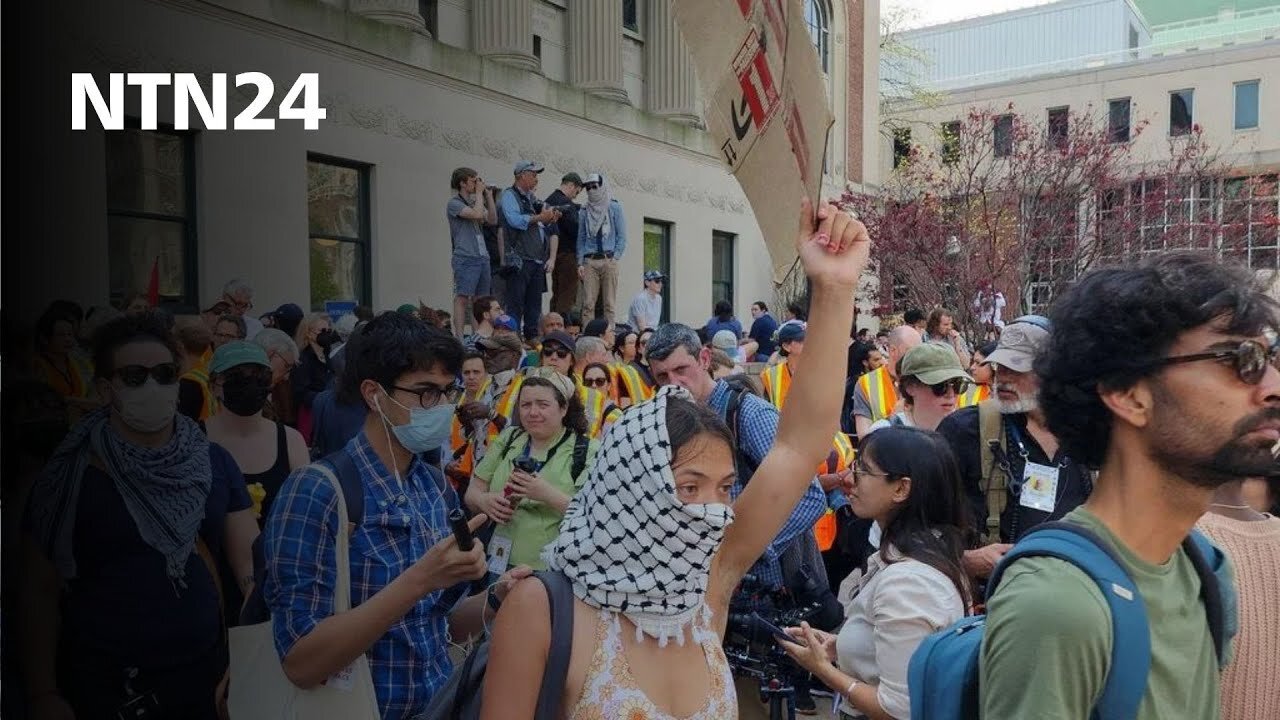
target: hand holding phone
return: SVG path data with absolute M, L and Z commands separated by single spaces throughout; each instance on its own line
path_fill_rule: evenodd
M 457 543 L 457 548 L 463 552 L 468 552 L 473 548 L 474 539 L 464 512 L 460 508 L 456 508 L 449 513 L 448 519 Z
M 781 628 L 771 623 L 760 615 L 757 611 L 752 616 L 754 622 L 757 628 L 764 630 L 777 639 L 784 640 L 793 643 L 797 641 L 789 635 Z

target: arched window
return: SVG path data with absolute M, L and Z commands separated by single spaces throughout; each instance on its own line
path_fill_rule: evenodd
M 818 54 L 821 67 L 824 73 L 830 73 L 830 35 L 829 31 L 830 11 L 827 0 L 805 0 L 805 21 Z

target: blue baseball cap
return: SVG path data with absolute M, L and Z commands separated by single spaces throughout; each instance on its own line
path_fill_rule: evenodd
M 665 275 L 661 271 L 655 270 L 650 270 L 644 273 L 643 281 L 661 281 L 665 280 Z
M 511 331 L 517 331 L 518 327 L 516 320 L 511 316 L 507 314 L 499 315 L 495 320 L 491 321 L 495 328 L 504 328 Z
M 542 164 L 532 161 L 526 160 L 522 160 L 515 163 L 513 173 L 514 175 L 518 175 L 524 172 L 531 171 L 535 173 L 542 173 L 545 169 Z
M 785 322 L 779 329 L 777 335 L 777 342 L 781 344 L 796 341 L 804 341 L 806 334 L 806 326 L 798 322 Z

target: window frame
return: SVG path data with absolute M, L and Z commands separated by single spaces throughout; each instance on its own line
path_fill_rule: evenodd
M 1132 140 L 1132 96 L 1108 99 L 1107 132 L 1107 142 L 1112 143 L 1126 143 Z M 1115 114 L 1119 107 L 1119 103 L 1124 103 L 1124 116 L 1123 137 L 1119 137 Z
M 1233 83 L 1233 131 L 1252 131 L 1260 128 L 1261 114 L 1261 95 L 1260 78 Z M 1251 85 L 1254 89 L 1253 106 L 1253 125 L 1241 126 L 1239 118 L 1240 88 Z
M 829 76 L 831 72 L 831 20 L 832 12 L 827 0 L 805 0 L 804 7 L 804 20 L 810 36 L 810 40 L 814 45 L 819 57 L 819 67 L 822 73 Z M 811 23 L 811 9 L 813 21 Z
M 355 302 L 372 307 L 372 226 L 371 217 L 372 171 L 374 166 L 371 164 L 316 152 L 307 152 L 306 163 L 317 163 L 356 170 L 359 175 L 358 206 L 360 239 L 353 240 L 349 237 L 323 233 L 312 233 L 310 226 L 310 210 L 308 206 L 308 230 L 307 237 L 308 259 L 308 305 L 312 311 L 322 311 L 323 307 L 317 308 L 311 300 L 310 273 L 310 254 L 312 241 L 317 239 L 358 245 L 360 249 L 361 271 L 359 279 L 361 287 Z
M 1070 105 L 1063 105 L 1046 108 L 1046 128 L 1047 138 L 1052 146 L 1061 149 L 1068 147 L 1070 140 Z M 1055 116 L 1062 118 L 1060 123 L 1055 124 Z M 1056 127 L 1061 132 L 1055 132 Z
M 711 295 L 712 307 L 719 299 L 725 299 L 736 307 L 735 289 L 737 264 L 736 252 L 737 234 L 722 230 L 712 229 L 712 262 L 711 283 L 712 291 Z M 717 278 L 718 272 L 721 267 L 722 263 L 717 261 L 718 243 L 724 243 L 727 247 L 728 256 L 727 265 L 729 271 L 727 280 Z M 717 293 L 717 289 L 722 286 L 728 290 L 723 298 Z
M 671 252 L 675 225 L 673 222 L 645 216 L 643 220 L 642 229 L 642 236 L 644 243 L 642 257 L 647 254 L 651 226 L 658 229 L 660 236 L 659 254 L 661 259 L 660 266 L 656 268 L 651 267 L 645 262 L 644 272 L 655 269 L 663 273 L 665 280 L 663 286 L 661 323 L 670 322 L 671 310 L 671 296 L 673 289 L 671 261 Z
M 1194 102 L 1194 87 L 1169 91 L 1169 121 L 1168 136 L 1173 137 L 1180 137 L 1191 134 L 1195 125 Z M 1186 103 L 1187 121 L 1185 127 L 1175 129 L 1174 120 L 1175 108 L 1174 103 L 1181 98 L 1183 93 L 1187 93 Z
M 199 131 L 191 130 L 181 131 L 166 123 L 158 123 L 155 130 L 142 130 L 140 117 L 127 116 L 125 122 L 126 131 L 133 131 L 178 137 L 182 140 L 183 172 L 184 215 L 177 216 L 142 210 L 112 207 L 110 203 L 110 192 L 105 193 L 106 214 L 108 223 L 107 248 L 108 297 L 112 302 L 117 300 L 116 288 L 110 287 L 111 257 L 109 228 L 111 219 L 118 218 L 164 222 L 179 222 L 183 223 L 182 242 L 182 252 L 183 296 L 181 301 L 162 304 L 175 314 L 194 314 L 199 312 L 199 283 L 197 181 L 195 169 L 196 165 L 196 137 Z M 148 288 L 128 288 L 125 292 L 146 290 Z M 108 151 L 104 150 L 104 163 L 109 162 Z M 104 165 L 104 183 L 109 181 Z M 118 299 L 123 302 L 123 292 Z
M 912 147 L 911 141 L 912 135 L 911 127 L 898 127 L 892 129 L 892 165 L 893 169 L 897 169 L 909 161 Z
M 961 152 L 961 143 L 962 123 L 958 120 L 943 122 L 939 134 L 941 140 L 940 153 L 940 159 L 943 164 L 954 164 L 960 160 Z
M 640 0 L 619 0 L 622 5 L 622 26 L 624 30 L 639 34 L 641 27 L 640 15 L 641 16 Z M 631 25 L 627 21 L 627 12 L 629 4 L 633 16 Z
M 998 158 L 1004 158 L 1012 155 L 1014 147 L 1014 115 L 1011 113 L 1006 113 L 995 116 L 993 123 L 992 137 L 993 157 Z M 1006 149 L 1002 151 L 1001 134 L 1001 128 L 1002 124 L 1007 125 Z

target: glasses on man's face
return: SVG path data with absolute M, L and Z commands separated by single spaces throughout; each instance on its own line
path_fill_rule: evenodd
M 928 386 L 936 397 L 942 397 L 946 396 L 949 390 L 953 392 L 957 395 L 961 395 L 968 390 L 969 384 L 966 380 L 959 378 L 955 378 L 950 380 Z
M 418 396 L 419 407 L 430 408 L 444 403 L 455 404 L 461 395 L 462 389 L 454 384 L 443 386 L 429 384 L 420 388 L 409 388 L 393 384 L 392 389 Z
M 554 356 L 560 359 L 564 359 L 570 356 L 570 351 L 566 348 L 556 345 L 551 345 L 542 347 L 541 355 L 544 357 L 549 357 Z
M 1228 361 L 1232 364 L 1239 379 L 1246 384 L 1251 385 L 1259 384 L 1263 378 L 1268 367 L 1280 367 L 1280 339 L 1276 339 L 1268 346 L 1256 340 L 1244 340 L 1236 348 L 1224 350 L 1164 358 L 1156 362 L 1156 367 L 1207 360 Z
M 586 387 L 593 388 L 598 388 L 602 389 L 607 387 L 609 384 L 609 379 L 602 377 L 593 377 L 584 379 L 583 383 Z
M 170 385 L 178 381 L 179 373 L 179 366 L 175 363 L 163 363 L 150 367 L 139 365 L 126 365 L 116 369 L 112 375 L 120 378 L 123 384 L 127 387 L 134 388 L 142 386 L 146 381 L 148 376 L 154 378 L 159 385 Z

